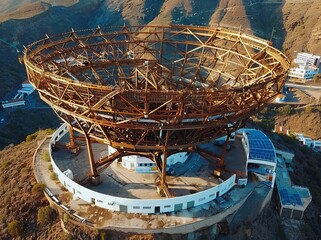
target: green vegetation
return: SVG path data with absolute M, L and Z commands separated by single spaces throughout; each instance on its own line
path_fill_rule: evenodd
M 22 237 L 24 229 L 23 223 L 21 221 L 15 220 L 11 222 L 8 225 L 8 230 L 9 234 L 13 237 Z
M 64 232 L 60 234 L 59 239 L 64 240 L 72 240 L 73 238 L 74 237 L 70 234 Z
M 63 216 L 63 222 L 66 223 L 69 221 L 70 217 L 67 213 L 64 213 Z
M 266 118 L 262 119 L 259 123 L 258 121 L 257 123 L 261 129 L 265 132 L 271 132 L 274 128 L 275 122 L 273 118 L 272 119 Z
M 23 174 L 27 173 L 28 169 L 26 168 L 22 168 L 20 171 L 21 174 Z
M 278 137 L 284 142 L 288 144 L 292 144 L 290 145 L 299 147 L 299 142 L 295 135 L 293 135 L 293 134 L 289 136 L 284 134 L 278 134 Z
M 287 106 L 280 107 L 278 110 L 278 114 L 281 116 L 286 117 L 284 116 L 289 116 L 294 113 L 294 112 L 293 108 L 289 105 L 285 105 Z
M 9 166 L 10 162 L 7 158 L 6 160 L 1 161 L 0 164 L 0 170 L 7 168 Z
M 50 162 L 50 155 L 48 150 L 44 151 L 42 155 L 42 159 L 47 162 Z
M 26 142 L 29 142 L 35 139 L 41 139 L 47 135 L 51 135 L 56 130 L 48 128 L 50 129 L 48 129 L 40 130 L 33 133 L 29 135 L 27 135 L 26 140 Z
M 0 149 L 2 149 L 10 144 L 17 144 L 24 141 L 31 141 L 35 139 L 40 140 L 46 135 L 51 134 L 53 130 L 48 128 L 55 128 L 59 126 L 59 121 L 57 117 L 54 112 L 50 109 L 38 109 L 34 110 L 26 109 L 20 109 L 16 111 L 10 112 L 7 115 L 8 124 L 4 128 L 0 128 Z M 40 129 L 47 129 L 45 130 L 38 130 Z
M 1 176 L 0 179 L 0 185 L 2 185 L 5 181 L 5 177 Z
M 50 176 L 50 179 L 53 180 L 57 180 L 57 174 L 53 172 L 52 172 Z
M 54 209 L 49 206 L 47 206 L 39 208 L 37 216 L 37 222 L 40 226 L 44 226 L 53 222 L 55 218 L 55 213 Z
M 102 240 L 106 240 L 106 232 L 101 232 L 100 235 L 100 239 Z
M 255 119 L 256 124 L 264 131 L 267 132 L 271 132 L 274 128 L 276 111 L 275 111 L 271 108 L 265 107 L 256 115 L 257 119 L 256 121 Z
M 310 225 L 306 223 L 302 225 L 300 229 L 304 234 L 306 237 L 312 237 L 314 236 L 314 232 Z
M 283 227 L 281 223 L 278 224 L 277 233 L 278 239 L 285 240 L 287 240 L 288 239 L 286 235 Z
M 305 109 L 305 113 L 309 114 L 313 112 L 313 107 L 311 106 L 307 106 Z
M 51 173 L 53 171 L 53 167 L 52 164 L 50 164 L 48 165 L 48 169 Z
M 35 133 L 28 135 L 27 134 L 26 141 L 27 142 L 29 142 L 35 139 L 36 139 L 36 138 L 38 134 L 36 131 Z
M 32 194 L 35 194 L 43 192 L 46 187 L 47 186 L 43 183 L 36 183 L 32 188 Z

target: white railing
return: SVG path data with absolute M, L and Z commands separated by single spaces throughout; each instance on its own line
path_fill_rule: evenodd
M 59 180 L 65 187 L 70 192 L 81 199 L 89 203 L 93 203 L 97 206 L 103 208 L 114 211 L 118 211 L 134 213 L 140 213 L 147 214 L 159 212 L 171 212 L 189 208 L 194 206 L 198 206 L 213 200 L 229 191 L 235 184 L 235 174 L 221 184 L 201 192 L 183 196 L 164 199 L 139 199 L 123 198 L 96 192 L 76 183 L 66 176 L 56 165 L 51 153 L 52 153 L 51 145 L 59 141 L 68 131 L 67 125 L 63 124 L 52 136 L 49 143 L 49 151 L 52 165 L 54 171 L 57 175 Z

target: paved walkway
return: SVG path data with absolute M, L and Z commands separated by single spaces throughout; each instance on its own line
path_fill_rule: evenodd
M 84 218 L 89 222 L 93 223 L 95 227 L 107 229 L 112 229 L 126 232 L 149 233 L 158 233 L 183 234 L 195 231 L 201 228 L 213 225 L 217 222 L 221 221 L 240 207 L 248 196 L 253 190 L 252 184 L 245 188 L 240 188 L 236 187 L 228 193 L 224 195 L 224 202 L 212 201 L 200 206 L 174 213 L 150 215 L 133 214 L 118 212 L 111 212 L 105 209 L 100 208 L 80 200 L 73 200 L 71 193 L 65 192 L 61 187 L 60 183 L 50 179 L 50 171 L 47 169 L 50 163 L 43 160 L 42 155 L 45 151 L 48 151 L 49 139 L 45 139 L 41 144 L 37 150 L 34 159 L 34 167 L 36 178 L 39 182 L 44 182 L 55 198 L 59 199 L 59 207 L 63 206 L 67 208 L 73 210 L 71 216 L 80 216 L 79 221 Z
M 120 162 L 115 161 L 106 169 L 100 173 L 100 178 L 102 182 L 99 185 L 87 184 L 86 187 L 92 190 L 102 193 L 120 197 L 140 199 L 157 199 L 161 198 L 157 193 L 155 183 L 155 179 L 158 175 L 154 173 L 138 173 L 133 170 L 129 170 L 123 167 Z M 221 183 L 213 175 L 214 167 L 209 167 L 209 163 L 197 154 L 192 154 L 189 156 L 192 157 L 188 164 L 179 164 L 187 168 L 178 176 L 167 176 L 167 182 L 173 195 L 180 196 L 191 194 L 191 192 L 195 192 L 204 191 Z M 78 182 L 85 178 L 89 174 L 90 170 L 87 148 L 84 142 L 77 141 L 77 145 L 80 147 L 78 152 L 75 154 L 71 154 L 69 150 L 64 147 L 69 140 L 68 137 L 63 137 L 58 143 L 55 151 L 53 151 L 52 155 L 57 165 L 62 172 L 68 169 L 72 171 L 74 177 L 74 181 Z M 93 153 L 96 160 L 106 151 L 107 146 L 105 144 L 93 143 L 92 144 Z M 234 157 L 234 163 L 236 162 Z
M 34 165 L 34 169 L 36 178 L 38 182 L 45 183 L 47 187 L 53 195 L 59 195 L 63 192 L 59 186 L 58 185 L 58 181 L 51 180 L 50 177 L 51 173 L 49 169 L 48 169 L 50 164 L 51 166 L 50 160 L 49 162 L 44 160 L 42 156 L 48 149 L 50 138 L 46 138 L 46 139 L 39 144 L 41 144 L 38 148 L 35 154 Z

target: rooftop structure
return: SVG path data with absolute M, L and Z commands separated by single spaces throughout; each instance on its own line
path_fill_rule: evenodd
M 266 103 L 271 101 L 281 92 L 289 65 L 287 57 L 271 46 L 270 42 L 243 33 L 220 28 L 215 28 L 188 26 L 140 26 L 142 27 L 100 28 L 66 33 L 42 39 L 28 46 L 24 54 L 24 61 L 30 82 L 39 92 L 41 98 L 53 108 L 58 115 L 67 125 L 69 140 L 68 148 L 77 149 L 76 140 L 85 141 L 88 152 L 88 162 L 90 171 L 86 175 L 91 182 L 99 184 L 101 174 L 116 160 L 135 155 L 146 157 L 153 163 L 158 175 L 156 180 L 157 192 L 162 196 L 173 197 L 167 181 L 167 162 L 169 157 L 177 153 L 198 151 L 207 156 L 212 156 L 217 162 L 217 169 L 222 169 L 228 141 L 232 132 L 242 126 L 248 117 L 262 109 Z M 220 154 L 211 154 L 198 146 L 221 136 L 227 136 Z M 101 157 L 95 156 L 93 149 L 95 143 L 106 144 L 116 150 Z M 214 199 L 217 189 L 209 194 Z M 223 191 L 231 188 L 230 181 Z M 254 151 L 250 154 L 258 156 Z M 55 140 L 50 144 L 55 145 Z
M 280 201 L 280 216 L 300 220 L 302 219 L 305 210 L 312 200 L 312 196 L 308 188 L 294 185 L 292 185 L 290 177 L 287 169 L 285 163 L 282 158 L 278 158 L 276 171 L 277 175 L 276 179 L 276 183 L 278 191 L 278 197 Z
M 271 141 L 262 131 L 253 129 L 248 129 L 243 132 L 244 138 L 246 142 L 246 146 L 248 146 L 248 159 L 274 163 L 276 162 L 275 155 L 275 150 L 273 145 Z
M 25 101 L 24 98 L 18 98 L 16 99 L 12 99 L 4 101 L 2 101 L 2 106 L 4 109 L 9 108 L 23 106 L 25 105 Z
M 286 164 L 291 164 L 293 160 L 294 156 L 294 154 L 290 152 L 281 150 L 280 149 L 276 149 L 276 157 L 280 157 Z
M 29 95 L 35 90 L 31 83 L 27 80 L 25 80 L 22 84 L 22 89 L 18 90 L 18 93 Z
M 259 130 L 253 129 L 241 129 L 243 137 L 243 144 L 247 157 L 247 164 L 246 162 L 247 168 L 246 167 L 247 173 L 252 173 L 260 180 L 266 182 L 269 186 L 273 187 L 275 181 L 276 155 L 274 146 L 271 141 L 264 133 Z
M 321 56 L 319 56 L 307 53 L 302 52 L 297 54 L 297 58 L 294 61 L 295 66 L 291 68 L 289 72 L 289 76 L 302 79 L 311 79 L 317 74 L 321 72 L 321 63 L 320 65 Z

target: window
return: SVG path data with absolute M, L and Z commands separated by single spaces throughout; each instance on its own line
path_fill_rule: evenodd
M 140 207 L 138 206 L 133 206 L 133 209 L 140 209 Z
M 172 206 L 170 205 L 165 205 L 164 208 L 170 208 Z
M 151 207 L 144 206 L 143 209 L 151 209 Z

